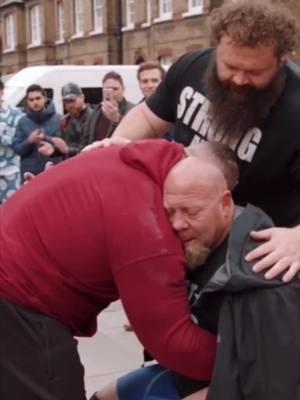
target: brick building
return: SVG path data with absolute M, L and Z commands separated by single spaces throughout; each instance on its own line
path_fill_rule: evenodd
M 44 64 L 133 64 L 148 59 L 158 59 L 163 63 L 170 63 L 184 52 L 205 47 L 209 45 L 207 30 L 209 14 L 212 8 L 217 7 L 225 1 L 235 0 L 0 0 L 0 18 L 2 34 L 2 63 L 1 74 L 7 74 L 12 73 L 26 66 Z M 292 8 L 294 15 L 300 16 L 300 0 L 273 0 L 284 2 Z M 300 47 L 295 56 L 300 62 Z

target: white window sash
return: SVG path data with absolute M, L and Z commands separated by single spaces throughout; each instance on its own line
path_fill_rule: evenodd
M 58 39 L 59 41 L 63 41 L 64 39 L 64 11 L 62 2 L 58 2 L 60 3 L 57 3 L 57 19 L 58 35 Z
M 30 10 L 31 33 L 31 44 L 33 45 L 37 45 L 41 44 L 41 36 L 40 11 L 40 7 L 38 6 L 33 6 Z
M 188 12 L 199 12 L 203 11 L 204 3 L 204 1 L 202 0 L 189 0 L 188 5 Z
M 5 50 L 11 50 L 15 49 L 15 23 L 14 14 L 8 14 L 8 15 L 4 17 L 4 42 Z
M 173 13 L 173 4 L 172 0 L 160 0 L 159 3 L 159 16 L 161 19 L 170 18 L 172 17 Z
M 146 8 L 147 18 L 147 23 L 149 24 L 151 23 L 152 15 L 152 7 L 151 0 L 147 0 Z
M 84 29 L 83 2 L 82 0 L 75 0 L 75 34 L 83 34 Z
M 132 28 L 134 27 L 135 19 L 135 0 L 127 0 L 126 5 L 126 26 Z
M 93 23 L 94 31 L 97 32 L 102 32 L 103 30 L 103 0 L 93 0 Z

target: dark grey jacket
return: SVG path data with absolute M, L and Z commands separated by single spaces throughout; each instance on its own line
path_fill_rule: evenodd
M 73 117 L 68 114 L 64 116 L 61 122 L 60 126 L 61 136 L 66 142 L 69 148 L 68 158 L 77 154 L 86 146 L 91 143 L 90 141 L 90 136 L 88 133 L 87 128 L 89 123 L 89 119 L 93 113 L 93 109 L 87 104 L 86 107 L 77 118 Z
M 236 220 L 230 234 L 225 264 L 216 272 L 203 291 L 202 296 L 212 296 L 215 291 L 223 290 L 225 294 L 222 304 L 218 324 L 218 349 L 214 373 L 207 400 L 293 400 L 300 399 L 300 282 L 298 278 L 288 285 L 283 283 L 279 278 L 271 281 L 266 281 L 262 274 L 255 274 L 244 259 L 246 254 L 257 245 L 249 237 L 249 232 L 254 229 L 259 230 L 272 226 L 272 222 L 261 210 L 249 205 L 245 210 Z
M 191 277 L 193 289 L 191 307 L 193 318 L 201 326 L 218 335 L 218 346 L 215 367 L 212 380 L 209 384 L 210 388 L 207 400 L 300 400 L 300 282 L 298 278 L 289 284 L 284 284 L 279 278 L 267 282 L 261 274 L 255 274 L 244 258 L 246 254 L 258 245 L 249 236 L 250 230 L 259 230 L 273 226 L 272 222 L 264 212 L 254 206 L 247 206 L 234 222 L 229 238 L 221 255 L 213 260 L 218 265 L 211 265 L 201 268 Z M 177 376 L 176 380 L 178 389 L 182 395 L 186 395 L 204 386 L 202 382 L 188 381 Z M 210 278 L 204 277 L 206 267 L 212 271 Z
M 97 126 L 99 119 L 103 114 L 101 108 L 101 104 L 99 104 L 94 110 L 89 118 L 88 126 L 87 127 L 89 138 L 89 143 L 91 143 L 96 140 L 95 139 L 96 134 Z M 122 117 L 131 109 L 135 106 L 134 104 L 128 101 L 124 98 L 123 97 L 123 101 L 119 104 L 119 111 Z M 110 122 L 109 127 L 107 133 L 105 137 L 110 137 L 115 129 L 117 127 L 118 123 Z

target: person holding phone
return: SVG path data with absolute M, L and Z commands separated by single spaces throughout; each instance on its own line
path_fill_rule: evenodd
M 111 136 L 114 130 L 127 112 L 134 107 L 134 104 L 126 100 L 124 96 L 125 88 L 123 80 L 120 74 L 114 71 L 109 71 L 104 77 L 102 81 L 102 101 L 95 109 L 89 119 L 87 130 L 89 133 L 90 139 L 90 143 L 96 140 L 100 140 Z

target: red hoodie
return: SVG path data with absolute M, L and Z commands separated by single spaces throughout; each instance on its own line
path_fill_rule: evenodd
M 215 337 L 194 325 L 190 317 L 185 280 L 185 261 L 181 244 L 173 232 L 163 207 L 162 195 L 163 183 L 168 172 L 184 155 L 183 146 L 162 140 L 148 140 L 121 147 L 113 147 L 97 150 L 72 158 L 40 175 L 14 195 L 0 210 L 0 296 L 23 307 L 33 309 L 59 320 L 71 327 L 75 335 L 92 335 L 96 330 L 96 316 L 112 301 L 121 298 L 128 317 L 140 341 L 161 364 L 187 376 L 198 379 L 210 379 L 214 361 L 215 349 Z

